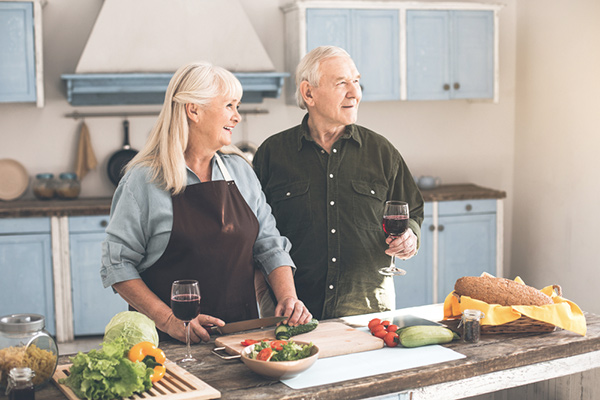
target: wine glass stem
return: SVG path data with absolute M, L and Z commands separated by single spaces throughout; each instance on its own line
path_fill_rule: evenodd
M 191 327 L 190 326 L 190 322 L 188 321 L 189 322 L 184 322 L 184 324 L 186 332 L 186 354 L 185 358 L 188 359 L 192 357 L 191 354 L 191 348 L 190 331 Z
M 391 263 L 389 268 L 391 272 L 392 271 L 395 269 L 395 255 L 392 255 L 391 258 Z

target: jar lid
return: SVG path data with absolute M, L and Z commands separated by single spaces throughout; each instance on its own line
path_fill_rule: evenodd
M 24 333 L 40 331 L 45 328 L 45 317 L 38 314 L 11 314 L 0 318 L 0 331 L 12 333 Z
M 465 318 L 476 319 L 480 319 L 485 317 L 484 313 L 482 311 L 474 309 L 466 309 L 463 311 L 463 315 Z
M 38 179 L 52 179 L 54 176 L 54 174 L 50 173 L 40 173 L 36 175 L 37 180 Z
M 27 381 L 31 379 L 35 374 L 33 370 L 27 367 L 15 367 L 10 369 L 9 376 L 15 381 Z
M 78 175 L 72 172 L 63 172 L 65 173 L 61 173 L 59 176 L 60 179 L 69 180 L 76 180 Z

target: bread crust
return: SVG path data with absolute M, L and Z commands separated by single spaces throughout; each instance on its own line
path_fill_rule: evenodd
M 466 296 L 491 304 L 498 304 L 503 306 L 520 305 L 528 305 L 541 306 L 549 304 L 553 304 L 551 297 L 532 287 L 508 279 L 484 276 L 480 277 L 476 277 L 466 276 L 458 279 L 455 284 L 455 292 L 457 295 Z

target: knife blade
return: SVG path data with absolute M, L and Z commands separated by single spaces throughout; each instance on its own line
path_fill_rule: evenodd
M 281 316 L 276 317 L 268 317 L 249 320 L 228 323 L 220 327 L 214 326 L 210 328 L 213 333 L 227 334 L 271 326 L 276 324 L 287 319 L 289 317 Z

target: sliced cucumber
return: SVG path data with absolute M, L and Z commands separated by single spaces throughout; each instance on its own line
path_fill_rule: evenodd
M 288 340 L 293 336 L 309 332 L 317 328 L 318 324 L 318 320 L 313 318 L 311 321 L 305 324 L 296 326 L 290 326 L 286 324 L 282 324 L 278 326 L 275 330 L 276 340 Z

